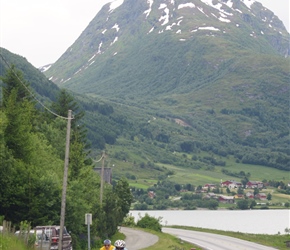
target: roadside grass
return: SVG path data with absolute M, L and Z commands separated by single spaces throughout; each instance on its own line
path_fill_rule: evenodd
M 284 234 L 282 235 L 278 234 L 274 235 L 262 234 L 252 234 L 237 232 L 226 231 L 209 229 L 199 228 L 195 227 L 181 226 L 171 226 L 172 228 L 176 228 L 189 230 L 196 231 L 211 233 L 229 236 L 232 237 L 237 238 L 248 241 L 257 243 L 263 245 L 272 247 L 276 248 L 280 250 L 286 250 L 290 248 L 286 246 L 286 241 L 290 241 L 290 235 L 288 234 Z
M 197 250 L 202 250 L 202 248 L 200 248 L 194 245 L 187 242 L 185 242 L 180 239 L 176 237 L 166 233 L 158 232 L 152 230 L 141 228 L 143 229 L 137 228 L 139 229 L 146 232 L 151 233 L 159 237 L 159 239 L 157 243 L 147 248 L 141 249 L 144 250 L 158 250 L 163 249 L 182 250 L 187 250 L 193 248 L 194 248 Z
M 22 241 L 13 235 L 9 233 L 0 233 L 0 249 L 3 250 L 30 250 L 33 248 L 28 248 L 23 241 Z

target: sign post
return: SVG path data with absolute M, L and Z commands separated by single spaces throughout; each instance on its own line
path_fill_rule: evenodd
M 85 223 L 88 227 L 88 250 L 91 250 L 90 243 L 90 226 L 92 223 L 92 214 L 87 213 L 86 215 L 85 213 Z

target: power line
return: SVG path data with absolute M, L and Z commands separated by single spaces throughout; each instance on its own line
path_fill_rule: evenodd
M 96 161 L 95 160 L 91 160 L 96 163 L 97 163 L 101 161 L 105 155 L 103 152 L 102 155 L 100 159 Z
M 19 77 L 15 71 L 9 64 L 1 53 L 0 54 L 0 55 L 2 59 L 8 68 L 10 69 L 20 82 L 30 94 L 42 107 L 55 116 L 66 120 L 70 119 L 74 119 L 74 117 L 71 118 L 65 117 L 62 116 L 57 114 L 47 107 L 40 101 L 36 98 L 36 97 Z

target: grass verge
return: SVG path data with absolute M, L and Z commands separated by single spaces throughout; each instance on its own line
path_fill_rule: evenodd
M 23 242 L 13 235 L 7 234 L 6 233 L 4 234 L 0 232 L 0 249 L 3 250 L 29 250 L 33 248 L 28 248 Z
M 164 233 L 142 228 L 138 228 L 138 230 L 141 230 L 146 232 L 151 233 L 159 237 L 159 239 L 157 243 L 147 248 L 141 249 L 144 250 L 158 250 L 163 249 L 182 250 L 187 250 L 193 248 L 194 248 L 197 250 L 201 250 L 203 249 L 186 242 L 185 242 L 181 240 L 176 237 L 169 234 Z
M 172 226 L 172 228 L 176 228 L 189 230 L 196 231 L 211 233 L 217 234 L 224 235 L 245 240 L 263 245 L 272 247 L 276 248 L 280 250 L 287 250 L 290 248 L 286 246 L 286 241 L 290 241 L 290 234 L 280 235 L 256 234 L 252 234 L 237 232 L 226 231 L 209 229 L 199 228 L 195 227 L 181 226 Z

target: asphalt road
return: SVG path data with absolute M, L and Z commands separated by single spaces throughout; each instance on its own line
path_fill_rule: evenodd
M 140 250 L 146 248 L 155 244 L 159 240 L 158 236 L 145 232 L 136 229 L 128 228 L 121 227 L 120 232 L 124 233 L 126 236 L 125 240 L 126 244 L 126 248 L 129 250 Z
M 277 249 L 246 241 L 231 237 L 220 235 L 208 233 L 186 230 L 170 228 L 162 228 L 162 232 L 168 233 L 174 235 L 183 240 L 194 244 L 208 250 L 275 250 Z

